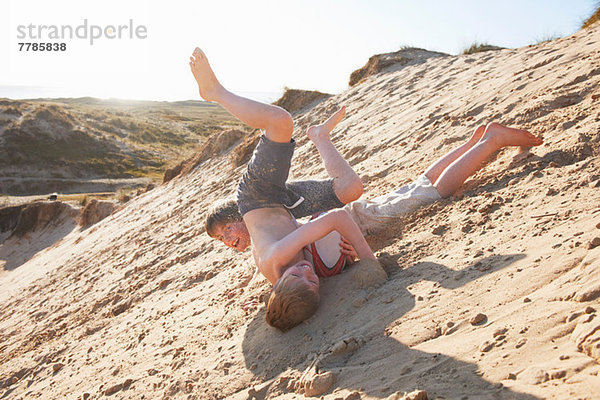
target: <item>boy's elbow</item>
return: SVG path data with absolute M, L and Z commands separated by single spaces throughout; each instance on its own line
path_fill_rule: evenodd
M 263 273 L 267 278 L 277 276 L 279 267 L 281 265 L 280 261 L 280 257 L 276 251 L 268 251 L 260 260 L 260 269 L 264 271 Z
M 260 269 L 266 271 L 272 271 L 274 268 L 275 263 L 274 258 L 274 257 L 270 255 L 266 255 L 261 257 L 259 262 L 260 264 Z

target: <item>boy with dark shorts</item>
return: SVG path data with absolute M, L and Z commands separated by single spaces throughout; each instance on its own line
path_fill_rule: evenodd
M 331 204 L 331 190 L 342 204 L 355 200 L 362 194 L 362 186 L 358 177 L 337 151 L 329 139 L 329 134 L 346 113 L 342 107 L 323 124 L 310 127 L 307 134 L 316 146 L 332 179 L 330 189 L 323 185 L 312 189 L 320 192 L 324 190 L 324 197 L 311 200 L 312 195 L 306 189 L 311 184 L 286 184 L 295 143 L 292 138 L 293 122 L 289 113 L 278 107 L 260 103 L 236 95 L 228 91 L 219 83 L 202 51 L 197 47 L 190 59 L 190 67 L 199 87 L 200 94 L 203 99 L 217 102 L 243 122 L 254 128 L 264 129 L 264 133 L 240 182 L 238 189 L 238 205 L 243 221 L 238 221 L 236 225 L 220 224 L 211 234 L 240 251 L 252 244 L 253 256 L 260 272 L 275 286 L 284 275 L 296 278 L 290 281 L 291 289 L 298 289 L 299 297 L 292 296 L 288 309 L 294 311 L 277 327 L 284 329 L 297 325 L 315 312 L 318 304 L 318 280 L 311 265 L 304 257 L 303 247 L 335 230 L 345 237 L 360 258 L 375 260 L 375 256 L 355 223 L 347 212 L 342 209 L 336 209 L 299 227 L 291 211 L 299 207 L 298 215 L 311 212 L 322 203 Z M 247 230 L 248 236 L 231 241 L 231 233 L 242 229 L 242 224 Z
M 216 79 L 203 53 L 197 48 L 189 64 L 199 85 L 200 94 L 205 100 L 216 101 L 245 123 L 266 130 L 238 187 L 239 213 L 231 207 L 231 202 L 219 205 L 209 213 L 206 225 L 209 235 L 238 250 L 244 250 L 252 243 L 254 257 L 260 271 L 274 285 L 267 309 L 266 322 L 285 331 L 311 316 L 317 309 L 319 282 L 311 264 L 304 259 L 302 248 L 336 230 L 345 238 L 342 245 L 342 253 L 363 259 L 376 260 L 362 234 L 381 227 L 403 213 L 413 211 L 423 205 L 454 194 L 468 177 L 475 173 L 492 153 L 506 146 L 536 146 L 542 144 L 542 140 L 526 131 L 507 127 L 494 123 L 478 127 L 469 141 L 441 158 L 413 183 L 376 199 L 354 201 L 362 192 L 362 185 L 356 185 L 360 190 L 346 192 L 336 189 L 336 178 L 333 179 L 331 187 L 341 203 L 349 203 L 342 209 L 332 210 L 300 227 L 291 213 L 306 200 L 301 193 L 311 195 L 301 187 L 286 186 L 294 143 L 291 138 L 293 124 L 288 113 L 279 108 L 239 97 L 225 90 Z M 316 145 L 330 175 L 336 177 L 338 172 L 355 174 L 329 141 L 323 141 L 344 115 L 343 107 L 322 125 L 310 127 L 307 134 Z M 321 200 L 307 203 L 298 216 L 320 205 Z M 324 203 L 330 204 L 331 195 L 324 186 Z
M 345 206 L 338 198 L 333 187 L 334 179 L 287 182 L 291 161 L 295 146 L 295 140 L 286 143 L 274 142 L 262 135 L 239 185 L 237 192 L 237 204 L 242 215 L 256 208 L 283 207 L 288 210 L 295 218 L 301 218 L 321 211 Z

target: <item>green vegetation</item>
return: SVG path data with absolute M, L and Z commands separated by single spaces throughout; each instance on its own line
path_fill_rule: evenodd
M 197 101 L 173 102 L 151 102 L 114 100 L 106 101 L 90 98 L 62 99 L 54 101 L 32 100 L 25 101 L 5 100 L 0 101 L 0 129 L 4 143 L 0 148 L 0 176 L 13 177 L 15 169 L 20 170 L 20 178 L 35 179 L 54 178 L 67 180 L 71 179 L 128 178 L 146 177 L 157 181 L 161 180 L 166 165 L 189 157 L 197 151 L 212 133 L 242 126 L 227 111 L 215 104 Z
M 588 28 L 595 24 L 596 23 L 600 20 L 600 3 L 598 3 L 598 6 L 595 12 L 583 23 L 582 27 L 583 29 Z
M 481 52 L 497 50 L 501 50 L 505 48 L 489 44 L 487 43 L 481 43 L 475 42 L 469 47 L 464 49 L 462 52 L 463 55 L 473 54 Z

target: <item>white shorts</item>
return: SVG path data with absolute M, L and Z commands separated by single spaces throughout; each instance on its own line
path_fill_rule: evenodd
M 350 203 L 344 207 L 350 214 L 365 235 L 376 231 L 384 227 L 402 214 L 413 212 L 422 206 L 429 204 L 441 199 L 440 194 L 425 175 L 422 175 L 410 184 L 402 187 L 395 191 L 385 195 L 369 200 L 360 199 Z

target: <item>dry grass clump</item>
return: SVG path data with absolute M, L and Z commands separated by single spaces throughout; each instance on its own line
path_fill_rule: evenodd
M 72 113 L 61 107 L 52 104 L 50 105 L 43 105 L 36 108 L 24 120 L 21 126 L 25 129 L 29 129 L 35 133 L 43 132 L 49 129 L 71 129 L 76 123 L 76 119 Z
M 2 110 L 2 113 L 9 115 L 20 116 L 22 115 L 22 112 L 18 107 L 14 106 L 10 106 Z
M 463 50 L 462 54 L 464 55 L 473 54 L 481 52 L 497 50 L 501 50 L 505 48 L 504 47 L 494 46 L 496 45 L 491 45 L 487 43 L 482 43 L 474 42 L 471 46 Z
M 548 34 L 535 39 L 536 44 L 539 44 L 549 42 L 557 39 L 560 38 L 560 35 L 556 34 Z
M 332 96 L 329 94 L 316 91 L 312 91 L 292 89 L 286 87 L 283 96 L 272 104 L 283 108 L 292 114 L 309 106 L 313 106 L 322 101 Z
M 594 13 L 583 23 L 582 27 L 583 29 L 588 28 L 590 27 L 596 23 L 600 20 L 600 2 L 599 5 Z

